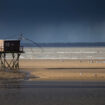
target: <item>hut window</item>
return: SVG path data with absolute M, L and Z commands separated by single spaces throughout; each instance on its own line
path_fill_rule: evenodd
M 14 46 L 14 43 L 11 43 L 11 46 Z
M 11 45 L 8 43 L 6 43 L 6 47 L 9 47 Z

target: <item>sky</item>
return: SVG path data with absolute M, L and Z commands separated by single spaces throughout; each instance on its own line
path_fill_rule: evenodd
M 0 39 L 5 38 L 15 38 L 19 33 L 23 33 L 25 37 L 26 36 L 34 41 L 44 43 L 53 43 L 55 42 L 59 43 L 78 42 L 105 42 L 105 0 L 0 0 Z

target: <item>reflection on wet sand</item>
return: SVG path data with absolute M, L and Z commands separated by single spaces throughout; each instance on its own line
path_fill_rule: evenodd
M 83 104 L 88 105 L 105 105 L 104 96 L 105 98 L 105 82 L 91 82 L 73 81 L 69 82 L 49 81 L 50 82 L 46 81 L 26 81 L 14 81 L 4 82 L 3 80 L 2 84 L 9 84 L 7 85 L 12 87 L 0 88 L 0 103 L 3 105 L 39 105 L 79 105 Z M 20 86 L 20 88 L 19 87 L 17 88 L 13 86 L 17 85 Z M 21 87 L 21 86 L 23 85 L 26 87 Z M 29 86 L 31 87 L 28 87 Z

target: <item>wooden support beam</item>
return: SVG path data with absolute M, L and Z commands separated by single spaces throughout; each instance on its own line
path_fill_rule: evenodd
M 19 70 L 19 58 L 21 54 L 22 53 L 10 53 L 12 58 L 9 62 L 6 57 L 8 53 L 0 53 L 0 69 L 3 70 L 11 70 L 15 71 Z

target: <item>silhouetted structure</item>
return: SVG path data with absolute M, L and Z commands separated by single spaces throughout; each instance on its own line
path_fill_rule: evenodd
M 23 47 L 20 46 L 20 40 L 0 40 L 0 63 L 1 67 L 0 65 L 2 71 L 3 70 L 18 70 L 19 68 L 19 58 L 21 54 L 22 52 L 23 54 Z M 6 58 L 7 54 L 10 54 L 12 58 L 13 59 L 8 60 L 10 59 L 7 60 L 7 56 Z

